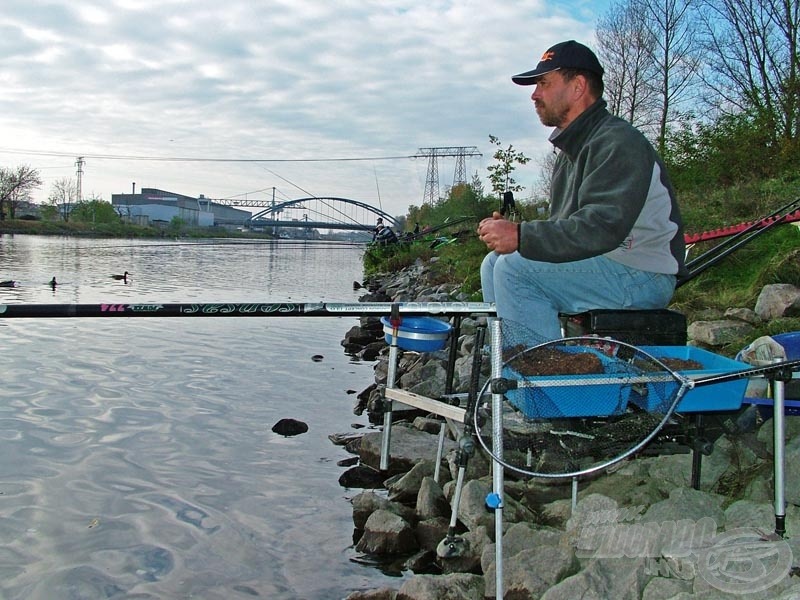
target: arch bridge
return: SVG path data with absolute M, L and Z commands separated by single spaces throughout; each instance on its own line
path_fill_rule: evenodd
M 388 226 L 396 227 L 398 223 L 394 217 L 381 209 L 366 203 L 351 199 L 336 197 L 307 197 L 277 203 L 269 200 L 240 200 L 214 201 L 233 206 L 265 207 L 260 212 L 254 213 L 249 222 L 251 227 L 279 228 L 292 227 L 339 230 L 368 231 L 374 229 L 377 218 L 381 217 Z

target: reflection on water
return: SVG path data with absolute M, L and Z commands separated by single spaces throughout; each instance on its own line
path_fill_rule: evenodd
M 361 390 L 372 381 L 372 366 L 348 361 L 339 342 L 355 318 L 274 318 L 0 319 L 3 382 L 0 393 L 0 598 L 339 598 L 354 590 L 388 584 L 379 572 L 350 562 L 352 526 L 349 498 L 358 492 L 339 488 L 337 461 L 348 455 L 326 439 L 329 433 L 348 430 L 355 421 L 349 390 Z M 275 244 L 223 245 L 7 236 L 0 238 L 0 279 L 15 278 L 21 287 L 0 290 L 0 302 L 57 303 L 311 301 L 355 301 L 352 282 L 361 278 L 360 251 L 351 247 L 279 246 Z M 286 416 L 307 422 L 309 433 L 285 439 L 271 432 L 272 424 Z M 127 270 L 133 274 L 126 283 L 110 276 Z M 54 290 L 45 284 L 55 275 L 60 283 Z

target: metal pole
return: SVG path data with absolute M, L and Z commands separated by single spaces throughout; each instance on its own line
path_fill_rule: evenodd
M 398 347 L 399 328 L 401 324 L 401 319 L 399 313 L 399 305 L 395 304 L 391 307 L 390 322 L 392 326 L 392 334 L 390 346 L 389 359 L 386 388 L 394 388 L 396 376 Z M 384 419 L 381 448 L 380 465 L 380 471 L 387 471 L 389 466 L 391 429 L 393 415 L 392 414 L 393 403 L 391 399 L 387 399 L 384 393 L 383 401 Z
M 495 461 L 493 465 L 493 489 L 495 513 L 495 544 L 496 598 L 503 599 L 503 578 L 502 545 L 503 528 L 502 524 L 503 510 L 504 473 L 502 464 Z M 503 394 L 492 393 L 492 431 L 493 457 L 502 461 L 503 455 L 502 414 Z M 492 326 L 492 379 L 502 377 L 502 358 L 501 319 L 493 319 Z
M 383 400 L 384 418 L 381 449 L 380 470 L 384 471 L 388 470 L 389 465 L 390 445 L 393 401 L 384 396 Z M 397 354 L 398 350 L 397 343 L 397 330 L 396 327 L 393 331 L 392 341 L 390 345 L 389 361 L 386 388 L 393 388 L 395 383 L 396 373 Z
M 773 383 L 774 412 L 773 416 L 774 476 L 774 500 L 775 522 L 775 533 L 782 538 L 786 532 L 785 525 L 785 518 L 786 510 L 784 494 L 784 474 L 785 459 L 784 455 L 785 443 L 785 421 L 784 417 L 785 393 L 785 383 L 779 375 L 774 378 Z
M 578 496 L 578 477 L 573 477 L 571 481 L 571 514 L 575 514 L 577 506 Z
M 440 428 L 437 447 L 436 460 L 434 474 L 434 482 L 439 483 L 440 479 L 441 465 L 443 454 L 446 426 L 446 421 L 442 420 Z
M 702 454 L 700 448 L 700 441 L 704 432 L 704 422 L 702 413 L 698 413 L 695 417 L 695 438 L 692 444 L 692 460 L 691 487 L 696 490 L 700 490 L 700 485 L 702 465 Z

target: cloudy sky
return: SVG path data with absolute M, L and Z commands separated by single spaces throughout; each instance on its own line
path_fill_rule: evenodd
M 548 150 L 547 131 L 538 122 L 529 99 L 530 89 L 513 85 L 509 76 L 534 67 L 543 50 L 566 38 L 593 44 L 595 22 L 609 2 L 585 0 L 190 0 L 3 0 L 0 23 L 0 166 L 27 164 L 40 169 L 45 184 L 34 199 L 45 201 L 55 180 L 76 176 L 75 157 L 84 156 L 83 193 L 110 201 L 112 194 L 148 187 L 214 198 L 263 198 L 292 199 L 310 195 L 345 197 L 373 204 L 392 214 L 404 214 L 410 204 L 422 204 L 428 161 L 413 157 L 421 147 L 476 146 L 483 156 L 467 159 L 467 171 L 484 179 L 494 149 L 487 140 L 490 134 L 535 159 Z M 453 181 L 455 160 L 439 159 L 439 180 L 443 189 Z M 517 172 L 517 181 L 530 189 L 539 174 L 534 162 Z

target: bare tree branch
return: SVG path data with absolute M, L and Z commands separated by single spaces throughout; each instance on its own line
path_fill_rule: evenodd
M 38 170 L 26 165 L 22 165 L 15 168 L 6 168 L 0 167 L 0 220 L 5 220 L 6 216 L 15 218 L 16 209 L 20 202 L 30 201 L 33 190 L 38 188 L 43 184 Z

